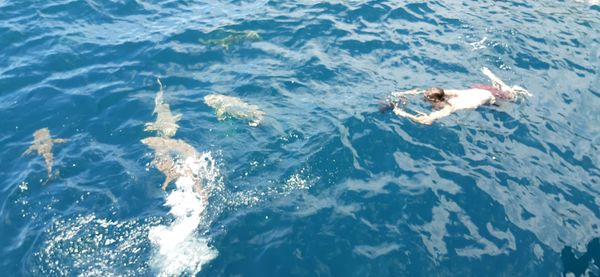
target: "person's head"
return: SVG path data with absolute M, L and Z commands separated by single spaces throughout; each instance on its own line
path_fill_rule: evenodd
M 424 95 L 426 100 L 432 104 L 435 108 L 440 108 L 444 106 L 446 101 L 444 90 L 438 87 L 433 87 L 428 89 L 427 89 Z

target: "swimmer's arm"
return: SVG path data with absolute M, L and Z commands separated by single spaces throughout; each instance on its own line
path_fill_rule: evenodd
M 420 123 L 429 125 L 430 124 L 434 121 L 441 118 L 445 117 L 451 114 L 454 110 L 454 108 L 450 105 L 446 105 L 443 109 L 433 112 L 428 115 L 423 115 L 418 117 L 416 121 Z
M 425 90 L 417 89 L 411 89 L 413 90 L 401 91 L 396 91 L 391 93 L 392 96 L 397 97 L 405 95 L 413 95 L 422 94 L 426 91 Z
M 453 106 L 448 105 L 442 109 L 431 113 L 430 114 L 418 113 L 421 115 L 417 116 L 413 115 L 406 112 L 401 109 L 397 108 L 394 109 L 394 112 L 396 115 L 406 117 L 414 121 L 419 123 L 428 125 L 432 124 L 433 121 L 444 117 L 450 115 L 454 110 Z
M 445 117 L 451 114 L 454 112 L 454 108 L 449 105 L 438 111 L 433 112 L 429 114 L 422 114 L 418 116 L 406 113 L 404 116 L 409 118 L 416 122 L 427 125 L 430 125 L 435 120 L 437 120 L 443 117 Z
M 416 121 L 417 116 L 411 114 L 397 107 L 393 109 L 394 114 L 398 115 L 399 116 L 406 117 Z

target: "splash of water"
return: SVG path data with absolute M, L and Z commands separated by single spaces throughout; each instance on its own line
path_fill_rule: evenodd
M 219 173 L 214 160 L 209 152 L 197 156 L 188 157 L 184 160 L 176 160 L 177 171 L 182 175 L 175 181 L 176 187 L 166 198 L 165 205 L 171 208 L 169 212 L 175 219 L 169 224 L 156 226 L 150 229 L 149 238 L 156 250 L 150 262 L 151 266 L 157 271 L 159 276 L 176 276 L 186 273 L 193 275 L 201 270 L 202 266 L 213 259 L 218 255 L 218 251 L 209 244 L 209 237 L 201 233 L 200 229 L 209 225 L 205 211 L 208 204 L 208 196 L 211 190 L 219 184 Z

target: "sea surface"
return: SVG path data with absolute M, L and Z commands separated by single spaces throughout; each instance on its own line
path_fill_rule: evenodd
M 568 273 L 600 276 L 600 3 L 592 1 L 554 0 L 485 1 L 465 0 L 409 1 L 184 1 L 100 0 L 0 1 L 0 271 L 2 276 L 558 276 Z M 489 82 L 479 69 L 488 67 L 507 83 L 526 87 L 534 97 L 457 113 L 426 127 L 377 108 L 392 91 L 435 86 L 458 89 Z M 144 130 L 145 123 L 155 121 L 154 100 L 159 88 L 157 77 L 164 86 L 164 97 L 173 112 L 182 115 L 175 138 L 190 144 L 203 158 L 190 162 L 203 186 L 211 188 L 207 198 L 196 197 L 189 181 L 179 178 L 164 191 L 160 187 L 166 177 L 151 164 L 155 153 L 140 141 L 157 134 Z M 259 126 L 251 127 L 246 120 L 232 117 L 220 121 L 202 97 L 212 93 L 234 96 L 259 107 L 266 115 Z M 22 155 L 32 142 L 34 131 L 47 127 L 52 137 L 68 139 L 52 147 L 54 163 L 50 179 L 43 158 L 38 154 Z M 420 110 L 430 109 L 417 96 L 408 103 Z

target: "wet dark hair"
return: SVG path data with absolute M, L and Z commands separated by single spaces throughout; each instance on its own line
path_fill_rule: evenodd
M 427 89 L 424 95 L 426 101 L 430 102 L 435 109 L 439 109 L 443 108 L 446 104 L 446 98 L 445 93 L 443 89 L 438 87 L 433 87 L 428 89 Z

